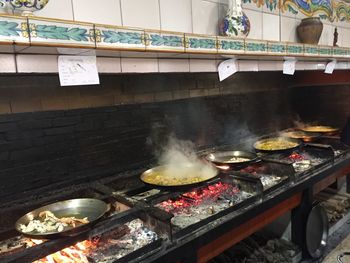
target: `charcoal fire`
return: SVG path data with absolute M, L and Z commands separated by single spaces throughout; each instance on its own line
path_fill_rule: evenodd
M 312 155 L 305 152 L 297 153 L 299 152 L 294 152 L 285 159 L 293 162 L 293 166 L 296 172 L 298 173 L 303 172 L 309 169 L 314 166 L 316 166 L 320 164 L 325 161 L 324 159 L 319 157 L 313 156 Z
M 252 195 L 239 189 L 236 185 L 219 182 L 218 183 L 189 192 L 183 194 L 179 197 L 175 199 L 171 199 L 161 202 L 155 206 L 173 214 L 172 224 L 181 228 L 184 228 L 211 216 L 252 196 Z
M 86 263 L 109 263 L 121 258 L 153 242 L 158 239 L 158 235 L 146 227 L 140 219 L 135 219 L 113 230 L 91 239 L 83 241 L 52 254 L 34 262 L 35 263 L 59 263 L 63 262 Z M 22 249 L 43 243 L 46 240 L 39 240 L 22 237 L 17 237 L 19 238 L 9 240 L 0 244 L 0 254 L 14 253 L 16 249 Z
M 281 178 L 283 177 L 272 174 L 270 174 L 267 166 L 260 164 L 255 164 L 247 167 L 239 171 L 246 173 L 248 173 L 255 177 L 259 178 L 263 186 L 264 190 L 268 189 L 272 187 L 281 182 L 284 178 Z

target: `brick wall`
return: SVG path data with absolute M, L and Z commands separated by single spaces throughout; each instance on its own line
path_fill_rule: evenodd
M 215 144 L 230 143 L 237 143 L 249 134 L 259 134 L 290 126 L 289 93 L 283 76 L 279 74 L 254 74 L 238 74 L 227 82 L 218 83 L 216 74 L 186 74 L 102 76 L 102 85 L 98 87 L 77 87 L 63 88 L 58 86 L 57 76 L 0 76 L 0 96 L 3 102 L 1 109 L 8 109 L 0 115 L 0 198 L 5 201 L 10 200 L 21 193 L 42 187 L 51 188 L 99 178 L 138 167 L 145 167 L 154 161 L 154 153 L 165 138 L 171 133 L 182 139 L 192 140 L 198 147 Z
M 43 111 L 76 109 L 148 102 L 166 101 L 193 97 L 210 96 L 224 94 L 234 94 L 266 90 L 275 89 L 286 86 L 285 79 L 281 73 L 240 73 L 233 76 L 230 79 L 220 83 L 216 73 L 164 74 L 101 75 L 101 85 L 95 86 L 60 87 L 58 76 L 54 74 L 38 75 L 0 75 L 0 114 Z
M 304 122 L 309 122 L 332 125 L 340 128 L 344 126 L 347 119 L 350 115 L 350 85 L 327 85 L 325 86 L 315 86 L 297 87 L 292 89 L 291 96 L 293 104 L 292 105 L 293 109 Z

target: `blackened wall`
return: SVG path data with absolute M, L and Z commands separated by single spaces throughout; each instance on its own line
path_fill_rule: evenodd
M 293 104 L 293 109 L 300 117 L 301 121 L 315 123 L 326 124 L 338 127 L 343 127 L 347 119 L 350 115 L 350 85 L 328 85 L 324 86 L 320 86 L 298 87 L 291 89 L 292 100 Z
M 122 82 L 123 96 L 132 95 L 133 99 L 142 97 L 145 102 L 135 101 L 128 103 L 124 101 L 113 106 L 90 107 L 84 106 L 80 109 L 66 109 L 51 111 L 41 111 L 6 114 L 0 115 L 0 137 L 1 141 L 0 154 L 0 198 L 5 201 L 31 190 L 42 187 L 51 188 L 96 179 L 123 171 L 146 166 L 153 162 L 154 152 L 159 148 L 166 137 L 172 133 L 181 139 L 191 140 L 199 147 L 208 145 L 228 143 L 233 144 L 248 136 L 261 134 L 289 127 L 293 118 L 289 105 L 289 90 L 285 88 L 284 77 L 278 74 L 266 75 L 254 74 L 242 74 L 224 83 L 218 83 L 215 76 L 209 74 L 178 76 L 170 75 L 128 76 L 126 80 L 114 79 Z M 43 89 L 38 83 L 28 87 L 26 94 L 31 97 L 30 89 L 37 95 L 36 84 L 41 91 Z M 116 82 L 115 87 L 112 80 L 103 80 L 108 82 L 111 90 L 118 89 L 120 82 Z M 218 89 L 218 94 L 210 96 L 209 90 Z M 186 97 L 179 99 L 173 96 L 181 93 Z M 13 93 L 21 89 L 25 87 L 13 87 Z M 39 76 L 30 77 L 26 79 L 33 80 Z M 101 94 L 95 89 L 95 97 Z M 81 92 L 88 87 L 79 87 Z M 102 87 L 102 93 L 109 88 Z M 47 82 L 51 83 L 50 76 Z

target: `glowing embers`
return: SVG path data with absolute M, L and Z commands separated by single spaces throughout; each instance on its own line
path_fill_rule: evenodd
M 134 220 L 116 228 L 113 230 L 94 238 L 80 242 L 72 246 L 50 255 L 42 259 L 35 261 L 35 263 L 92 263 L 102 262 L 106 263 L 113 262 L 149 244 L 158 239 L 157 234 L 145 227 L 142 221 L 138 219 Z M 34 246 L 43 242 L 42 240 L 29 240 L 27 243 L 28 246 Z
M 286 156 L 286 160 L 293 162 L 294 171 L 298 173 L 307 171 L 307 170 L 324 162 L 326 160 L 323 158 L 317 157 L 312 155 L 305 152 L 297 153 L 299 152 L 293 152 L 292 154 L 287 157 Z
M 275 174 L 277 173 L 276 169 L 272 169 L 270 165 L 263 163 L 256 163 L 258 164 L 253 164 L 239 171 L 243 173 L 248 173 L 257 178 L 260 179 L 261 182 L 263 186 L 263 189 L 266 190 L 278 184 L 284 180 L 287 179 L 287 176 L 283 176 L 279 174 Z
M 57 252 L 50 255 L 42 259 L 33 262 L 36 263 L 47 263 L 45 262 L 52 263 L 67 263 L 89 263 L 89 261 L 86 255 L 88 252 L 92 247 L 96 247 L 96 244 L 92 241 L 86 241 L 88 240 L 77 243 L 76 245 L 69 247 Z M 45 241 L 41 240 L 30 239 L 27 242 L 28 247 L 43 243 Z
M 172 224 L 181 228 L 184 228 L 198 222 L 230 207 L 252 196 L 252 194 L 242 191 L 234 184 L 218 182 L 212 185 L 196 189 L 192 191 L 183 194 L 177 198 L 164 201 L 155 206 L 173 214 Z

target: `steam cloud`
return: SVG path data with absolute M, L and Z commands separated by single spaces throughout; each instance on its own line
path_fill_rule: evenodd
M 159 165 L 165 165 L 167 168 L 165 172 L 167 176 L 175 177 L 180 179 L 183 178 L 199 177 L 204 178 L 210 178 L 214 177 L 217 171 L 214 167 L 207 164 L 200 160 L 196 154 L 193 142 L 180 140 L 172 136 L 170 136 L 166 145 L 162 149 L 161 153 L 158 159 Z

